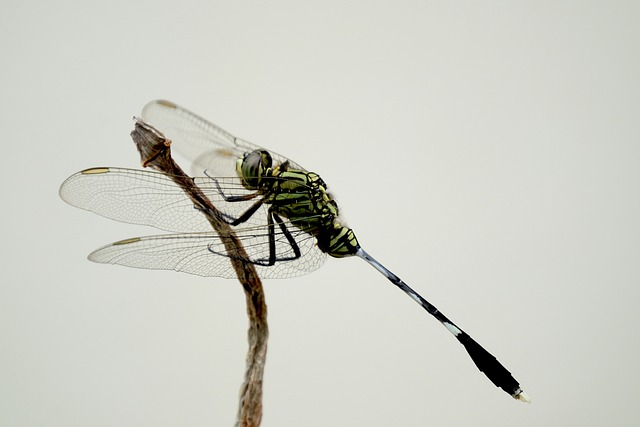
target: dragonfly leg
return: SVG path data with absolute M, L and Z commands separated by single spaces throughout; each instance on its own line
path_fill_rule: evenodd
M 269 253 L 268 258 L 252 259 L 246 259 L 215 250 L 209 245 L 209 252 L 217 255 L 240 259 L 245 262 L 261 266 L 273 266 L 276 262 L 285 261 L 289 261 L 297 259 L 301 257 L 301 252 L 299 247 L 283 219 L 275 213 L 273 207 L 270 207 L 267 215 L 267 225 Z M 275 227 L 276 223 L 286 239 L 288 244 L 293 252 L 292 256 L 281 257 L 277 257 L 276 240 Z M 230 224 L 235 226 L 249 219 L 262 204 L 262 200 L 257 202 L 240 217 Z
M 297 243 L 281 217 L 275 213 L 273 206 L 270 206 L 267 214 L 268 227 L 267 225 L 268 237 L 269 254 L 268 258 L 248 260 L 243 261 L 262 266 L 272 266 L 277 262 L 294 260 L 301 257 L 301 252 Z M 246 195 L 232 196 L 226 195 L 223 190 L 218 179 L 209 176 L 215 182 L 218 194 L 227 202 L 241 202 L 250 200 L 260 195 L 263 196 L 237 218 L 233 219 L 229 214 L 223 215 L 230 220 L 225 219 L 231 226 L 236 226 L 245 222 L 250 219 L 265 202 L 265 200 L 269 195 L 259 191 Z M 294 254 L 293 255 L 280 258 L 277 257 L 275 229 L 275 224 L 277 224 Z M 228 256 L 230 255 L 215 251 L 209 247 L 210 251 L 218 255 Z M 288 168 L 288 162 L 286 162 L 280 167 Z
M 242 223 L 246 222 L 263 204 L 265 199 L 261 199 L 253 204 L 250 208 L 245 211 L 242 215 L 231 222 L 230 221 L 230 225 L 235 226 Z
M 230 215 L 223 212 L 220 212 L 221 220 L 228 224 L 231 224 L 235 219 L 234 217 Z M 205 215 L 209 214 L 214 215 L 215 215 L 211 209 L 204 207 L 196 205 L 194 205 L 194 209 L 195 209 L 201 212 Z
M 264 197 L 252 205 L 248 210 L 243 213 L 240 217 L 236 218 L 229 214 L 222 212 L 222 220 L 228 224 L 234 226 L 245 222 L 257 211 L 264 201 Z M 239 196 L 226 196 L 220 185 L 219 180 L 214 177 L 207 175 L 213 181 L 214 181 L 217 187 L 217 191 L 226 202 L 239 202 L 251 200 L 261 194 L 260 192 L 255 192 L 250 194 Z M 198 206 L 193 206 L 197 209 L 202 211 L 206 215 L 208 210 Z
M 261 207 L 265 200 L 261 199 L 253 204 L 249 209 L 243 213 L 240 217 L 236 218 L 226 213 L 222 212 L 222 220 L 228 224 L 234 226 L 238 225 L 245 222 Z M 210 209 L 204 208 L 197 206 L 193 206 L 198 210 L 202 211 L 206 215 L 207 213 L 211 214 Z M 235 201 L 240 201 L 239 199 Z
M 285 261 L 294 260 L 300 258 L 301 256 L 300 248 L 287 227 L 282 218 L 273 211 L 273 206 L 269 210 L 269 235 L 270 255 L 269 259 L 274 261 Z M 292 256 L 283 258 L 276 258 L 275 243 L 275 230 L 273 226 L 273 218 L 275 220 L 294 253 Z
M 250 260 L 244 260 L 260 266 L 272 266 L 277 262 L 294 260 L 301 257 L 301 252 L 297 243 L 281 217 L 275 213 L 273 207 L 270 207 L 267 216 L 268 226 L 267 224 L 268 236 L 269 256 L 266 258 Z M 281 257 L 277 257 L 275 230 L 275 225 L 276 223 L 287 240 L 287 241 L 293 252 L 293 256 Z
M 224 220 L 229 224 L 233 226 L 246 222 L 260 207 L 264 202 L 264 197 L 253 204 L 253 205 L 238 218 L 233 218 L 230 214 L 222 214 L 227 218 L 231 221 Z M 220 184 L 219 180 L 214 177 L 207 175 L 216 183 L 217 191 L 226 202 L 241 202 L 253 199 L 262 193 L 258 191 L 250 194 L 234 196 L 229 196 L 225 194 Z
M 221 186 L 218 179 L 207 174 L 208 177 L 212 179 L 216 183 L 217 191 L 223 199 L 227 202 L 237 202 L 250 200 L 254 198 L 261 193 L 258 191 L 249 194 L 243 195 L 231 196 L 227 196 Z M 206 170 L 205 173 L 206 175 Z

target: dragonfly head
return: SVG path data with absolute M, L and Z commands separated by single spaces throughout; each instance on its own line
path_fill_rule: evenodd
M 237 160 L 236 165 L 236 171 L 246 189 L 254 190 L 259 188 L 261 183 L 262 177 L 264 177 L 267 170 L 271 168 L 272 164 L 272 158 L 268 151 L 264 150 L 255 150 L 245 154 L 242 158 Z

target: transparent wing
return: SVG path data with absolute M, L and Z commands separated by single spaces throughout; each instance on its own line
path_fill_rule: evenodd
M 207 232 L 212 230 L 204 215 L 196 210 L 186 194 L 166 176 L 157 172 L 117 168 L 93 168 L 76 173 L 65 180 L 60 188 L 59 194 L 64 201 L 72 205 L 121 222 L 152 226 L 162 230 L 182 232 Z
M 148 103 L 143 109 L 141 114 L 142 118 L 164 134 L 172 143 L 171 148 L 192 162 L 190 170 L 193 175 L 203 175 L 204 170 L 212 171 L 218 176 L 235 176 L 235 162 L 247 152 L 264 148 L 236 137 L 228 132 L 193 113 L 169 101 L 161 100 L 156 100 Z M 286 157 L 268 150 L 274 161 L 274 166 L 288 160 L 293 169 L 306 170 Z
M 75 174 L 64 181 L 59 190 L 60 197 L 69 204 L 121 222 L 151 226 L 163 230 L 177 232 L 205 232 L 212 231 L 211 226 L 202 212 L 195 208 L 192 202 L 182 189 L 163 173 L 151 171 L 108 167 L 86 169 Z M 193 182 L 222 213 L 229 221 L 237 218 L 259 199 L 259 197 L 246 201 L 228 202 L 225 197 L 236 196 L 244 196 L 254 193 L 244 188 L 238 177 L 192 177 Z M 268 206 L 263 204 L 245 225 L 259 226 L 265 224 Z
M 90 259 L 97 262 L 112 263 L 141 268 L 175 270 L 205 276 L 234 277 L 225 248 L 202 212 L 196 208 L 181 188 L 165 175 L 157 172 L 119 168 L 92 168 L 77 173 L 65 180 L 60 189 L 60 197 L 69 204 L 121 222 L 152 226 L 164 230 L 185 233 L 181 234 L 128 239 L 99 249 L 90 255 Z M 326 260 L 326 255 L 319 250 L 314 237 L 301 231 L 283 217 L 286 230 L 295 242 L 300 251 L 300 257 L 295 258 L 293 249 L 282 229 L 277 224 L 274 228 L 275 251 L 275 266 L 258 267 L 260 275 L 265 278 L 290 277 L 308 273 L 318 268 Z M 255 201 L 226 202 L 222 195 L 237 196 L 249 193 L 240 183 L 238 178 L 203 178 L 194 178 L 194 182 L 212 202 L 218 208 L 230 219 L 239 217 Z M 263 205 L 245 222 L 234 228 L 252 262 L 265 264 L 269 259 L 269 238 L 267 222 L 267 206 Z
M 220 238 L 214 233 L 185 233 L 178 234 L 141 237 L 123 240 L 97 249 L 88 256 L 92 262 L 116 264 L 135 268 L 173 270 L 201 276 L 212 276 L 226 278 L 237 278 Z M 299 276 L 313 271 L 321 266 L 326 259 L 326 255 L 318 250 L 312 237 L 299 231 L 293 233 L 303 256 L 293 260 L 276 262 L 273 266 L 255 265 L 260 278 L 283 278 Z M 235 230 L 249 256 L 256 260 L 268 258 L 265 227 L 245 227 Z M 290 257 L 293 253 L 282 233 L 277 233 L 276 238 L 277 257 Z

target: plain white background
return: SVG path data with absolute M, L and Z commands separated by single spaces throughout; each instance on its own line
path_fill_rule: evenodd
M 284 154 L 320 174 L 329 185 L 362 246 L 430 300 L 494 354 L 510 369 L 534 401 L 530 406 L 512 400 L 479 373 L 461 346 L 436 321 L 360 259 L 330 260 L 320 270 L 298 279 L 265 281 L 271 332 L 264 390 L 264 426 L 444 426 L 637 425 L 639 324 L 640 238 L 640 86 L 640 7 L 634 1 L 348 2 L 241 1 L 89 2 L 4 2 L 0 15 L 2 168 L 0 324 L 0 425 L 7 426 L 223 426 L 234 423 L 244 366 L 247 323 L 242 290 L 235 281 L 93 264 L 84 258 L 91 250 L 112 241 L 158 231 L 119 223 L 68 206 L 57 197 L 58 186 L 73 172 L 92 166 L 138 167 L 138 154 L 129 138 L 133 117 L 150 99 L 167 98 L 183 105 L 241 137 Z

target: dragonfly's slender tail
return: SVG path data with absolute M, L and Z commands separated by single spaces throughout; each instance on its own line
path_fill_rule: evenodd
M 465 348 L 480 371 L 484 373 L 496 386 L 501 388 L 506 392 L 516 399 L 524 402 L 531 403 L 530 399 L 510 373 L 499 361 L 466 333 L 452 322 L 441 312 L 437 308 L 422 297 L 398 277 L 377 261 L 361 248 L 354 254 L 366 261 L 379 271 L 395 285 L 402 290 L 446 327 L 457 339 Z

